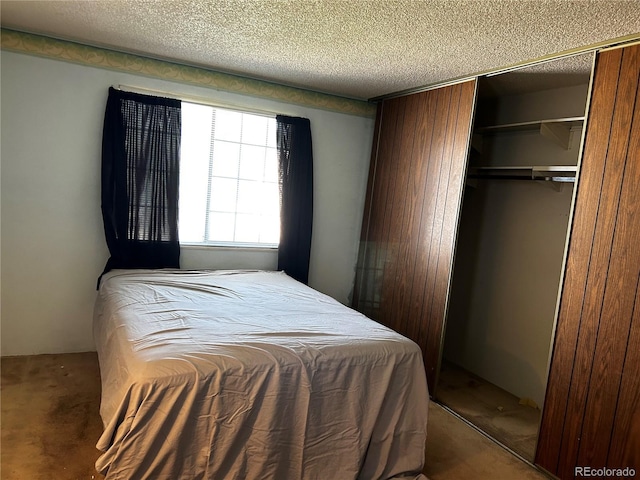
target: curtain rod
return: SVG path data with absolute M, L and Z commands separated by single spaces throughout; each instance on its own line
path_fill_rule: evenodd
M 215 102 L 208 98 L 160 90 L 121 84 L 113 85 L 113 88 L 118 90 L 149 95 L 158 96 L 180 100 L 185 102 L 238 111 L 258 115 L 266 116 L 272 118 L 281 113 L 272 111 L 250 108 L 229 103 Z

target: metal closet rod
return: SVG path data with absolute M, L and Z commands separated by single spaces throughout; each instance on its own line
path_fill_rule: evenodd
M 575 177 L 571 176 L 529 176 L 507 175 L 474 174 L 470 174 L 467 178 L 475 180 L 508 180 L 531 181 L 547 181 L 561 183 L 575 183 Z
M 227 103 L 215 102 L 205 97 L 191 95 L 142 87 L 120 84 L 116 85 L 112 85 L 114 89 L 135 93 L 157 96 L 179 100 L 190 103 L 203 105 L 242 112 L 257 115 L 266 116 L 272 118 L 281 113 L 279 112 L 250 108 Z
M 558 182 L 575 182 L 575 178 L 577 170 L 577 166 L 524 166 L 520 167 L 516 166 L 486 167 L 469 167 L 468 178 L 479 179 L 485 178 L 490 179 L 519 180 L 544 180 Z

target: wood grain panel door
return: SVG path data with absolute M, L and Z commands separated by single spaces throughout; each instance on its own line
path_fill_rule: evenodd
M 562 479 L 575 478 L 577 467 L 604 468 L 633 468 L 640 472 L 640 270 L 640 45 L 599 53 L 597 60 L 582 163 L 570 240 L 551 365 L 535 463 Z
M 475 80 L 382 102 L 378 111 L 353 302 L 355 308 L 415 341 L 423 350 L 430 392 L 434 389 L 448 295 L 461 199 L 466 170 L 468 149 L 475 98 L 476 84 Z

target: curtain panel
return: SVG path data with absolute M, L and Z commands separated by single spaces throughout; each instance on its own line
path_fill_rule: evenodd
M 120 268 L 179 268 L 178 211 L 179 161 L 181 126 L 181 101 L 127 92 L 110 88 L 105 114 L 103 131 L 102 158 L 101 203 L 106 241 L 110 254 L 103 273 Z
M 277 146 L 279 165 L 280 209 L 281 224 L 278 254 L 278 269 L 283 270 L 290 276 L 307 285 L 308 280 L 312 230 L 313 208 L 313 161 L 310 123 L 309 119 L 277 115 L 276 119 L 277 123 Z

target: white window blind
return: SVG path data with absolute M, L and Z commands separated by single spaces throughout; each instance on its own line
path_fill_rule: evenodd
M 271 117 L 198 104 L 182 102 L 182 121 L 179 208 L 179 235 L 181 243 L 240 246 L 278 246 L 280 229 L 277 152 L 276 147 L 276 119 Z

